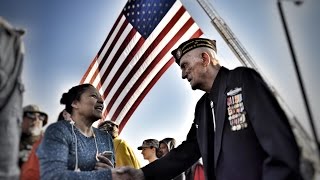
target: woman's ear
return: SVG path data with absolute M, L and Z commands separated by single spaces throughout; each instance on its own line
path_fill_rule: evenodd
M 71 105 L 73 108 L 77 108 L 78 106 L 77 107 L 77 102 L 75 101 L 73 101 Z
M 210 57 L 208 53 L 207 52 L 203 52 L 201 53 L 202 61 L 202 62 L 205 67 L 209 65 L 210 63 Z

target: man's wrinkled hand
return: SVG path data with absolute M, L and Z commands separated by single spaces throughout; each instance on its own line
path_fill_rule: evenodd
M 122 168 L 117 168 L 112 170 L 112 179 L 115 180 L 144 180 L 144 175 L 142 170 L 140 169 L 136 169 L 129 167 L 120 167 Z

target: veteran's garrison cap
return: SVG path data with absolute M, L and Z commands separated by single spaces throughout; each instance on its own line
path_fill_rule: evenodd
M 194 39 L 190 39 L 184 42 L 176 49 L 171 52 L 171 53 L 174 57 L 177 64 L 180 65 L 180 60 L 183 55 L 192 50 L 199 47 L 207 47 L 213 49 L 216 53 L 217 51 L 216 46 L 216 42 L 217 41 L 204 38 L 192 38 Z

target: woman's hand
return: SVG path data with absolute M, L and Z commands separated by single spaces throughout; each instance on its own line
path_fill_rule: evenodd
M 113 164 L 112 164 L 111 160 L 110 160 L 106 157 L 101 154 L 99 154 L 98 153 L 97 158 L 99 161 L 96 163 L 95 168 L 96 170 L 109 169 L 114 168 Z

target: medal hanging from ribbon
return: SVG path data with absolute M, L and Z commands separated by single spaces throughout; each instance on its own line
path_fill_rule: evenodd
M 248 124 L 246 120 L 246 113 L 243 101 L 242 94 L 242 88 L 239 88 L 239 87 L 232 90 L 227 93 L 227 106 L 229 124 L 230 124 L 232 132 L 233 131 L 238 131 L 242 129 L 244 129 L 248 127 Z

